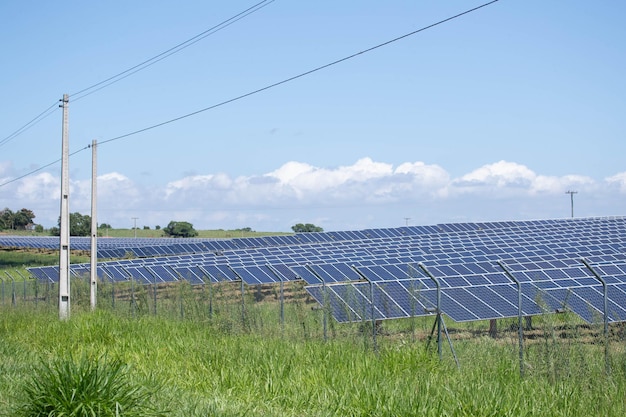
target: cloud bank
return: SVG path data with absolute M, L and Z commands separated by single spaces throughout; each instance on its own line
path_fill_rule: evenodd
M 548 176 L 537 173 L 528 167 L 514 162 L 500 161 L 479 167 L 455 179 L 443 167 L 418 161 L 403 163 L 397 166 L 363 157 L 350 166 L 318 167 L 302 162 L 290 161 L 270 172 L 259 175 L 232 177 L 224 173 L 189 175 L 162 185 L 141 185 L 118 171 L 98 175 L 98 221 L 117 227 L 132 227 L 132 218 L 137 217 L 138 225 L 165 226 L 170 220 L 189 221 L 198 229 L 234 229 L 248 227 L 258 231 L 288 231 L 295 223 L 314 223 L 328 231 L 381 227 L 393 227 L 408 224 L 430 224 L 461 221 L 487 221 L 570 217 L 570 197 L 564 192 L 576 189 L 576 216 L 626 215 L 626 171 L 603 179 L 596 179 L 581 175 Z M 59 212 L 60 178 L 45 171 L 0 187 L 0 204 L 13 210 L 28 208 L 35 212 L 37 222 L 48 228 L 56 224 Z M 83 178 L 70 180 L 70 211 L 90 214 L 91 179 Z M 11 163 L 0 163 L 0 185 L 13 179 Z

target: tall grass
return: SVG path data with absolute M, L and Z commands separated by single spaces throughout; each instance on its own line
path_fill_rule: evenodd
M 377 352 L 365 343 L 358 325 L 338 326 L 333 337 L 325 342 L 316 326 L 320 326 L 320 312 L 292 303 L 283 329 L 280 325 L 276 304 L 249 305 L 247 325 L 241 317 L 240 304 L 229 305 L 221 301 L 216 303 L 213 317 L 170 314 L 153 316 L 150 312 L 133 316 L 120 310 L 75 311 L 69 321 L 59 321 L 55 309 L 33 309 L 6 307 L 0 309 L 0 415 L 13 415 L 28 400 L 27 389 L 37 363 L 66 363 L 73 357 L 97 358 L 105 355 L 128 365 L 127 384 L 155 393 L 149 401 L 157 409 L 167 409 L 172 416 L 394 416 L 414 415 L 435 416 L 513 416 L 528 415 L 583 416 L 593 415 L 620 416 L 626 414 L 626 360 L 618 345 L 612 347 L 612 371 L 606 375 L 601 346 L 590 343 L 568 348 L 562 337 L 547 337 L 548 349 L 541 333 L 553 334 L 547 323 L 536 323 L 546 330 L 538 330 L 537 339 L 528 345 L 527 375 L 520 378 L 515 344 L 505 333 L 498 339 L 462 333 L 460 329 L 452 329 L 451 334 L 461 365 L 458 370 L 448 348 L 440 361 L 435 352 L 425 350 L 425 335 L 420 330 L 430 328 L 431 318 L 416 323 L 385 323 L 386 332 L 380 332 Z
M 109 360 L 106 356 L 91 358 L 84 356 L 78 361 L 73 360 L 71 353 L 68 359 L 58 359 L 51 363 L 42 361 L 34 370 L 30 380 L 25 384 L 24 393 L 26 400 L 19 410 L 18 415 L 26 417 L 62 416 L 71 417 L 89 417 L 93 416 L 106 417 L 126 416 L 134 417 L 166 415 L 165 413 L 154 410 L 150 400 L 152 394 L 141 386 L 128 383 L 128 368 L 118 359 Z

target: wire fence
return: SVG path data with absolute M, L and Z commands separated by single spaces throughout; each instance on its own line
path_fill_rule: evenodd
M 558 378 L 573 374 L 573 368 L 589 366 L 589 356 L 605 367 L 607 373 L 626 362 L 626 326 L 621 322 L 610 323 L 606 329 L 603 317 L 598 316 L 592 323 L 584 322 L 579 316 L 565 311 L 524 318 L 521 330 L 517 318 L 457 323 L 442 315 L 383 321 L 367 319 L 350 323 L 338 323 L 332 318 L 330 309 L 317 303 L 306 291 L 304 282 L 292 281 L 283 284 L 248 286 L 238 282 L 207 283 L 202 285 L 192 285 L 184 280 L 172 283 L 139 284 L 131 280 L 126 282 L 98 282 L 96 308 L 110 311 L 129 317 L 154 316 L 178 320 L 192 320 L 208 324 L 218 331 L 234 334 L 243 333 L 256 333 L 269 336 L 279 336 L 295 340 L 323 339 L 327 340 L 348 338 L 372 350 L 412 343 L 416 349 L 424 348 L 438 353 L 442 359 L 456 362 L 456 366 L 463 366 L 464 361 L 479 359 L 467 348 L 487 339 L 509 350 L 512 358 L 519 356 L 520 373 L 541 373 L 550 378 Z M 47 309 L 51 311 L 58 309 L 59 291 L 57 283 L 28 279 L 20 281 L 5 279 L 0 282 L 0 305 L 5 308 Z M 70 286 L 71 312 L 84 312 L 92 309 L 90 279 L 73 277 Z

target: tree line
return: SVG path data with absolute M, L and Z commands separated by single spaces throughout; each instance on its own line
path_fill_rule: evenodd
M 70 213 L 69 226 L 71 236 L 89 236 L 91 232 L 91 217 L 88 215 L 83 215 L 77 212 L 75 213 Z M 194 229 L 192 224 L 188 222 L 174 221 L 170 221 L 169 225 L 162 229 L 165 236 L 172 237 L 193 237 L 198 235 L 198 232 Z M 58 227 L 54 227 L 50 229 L 50 234 L 54 236 L 60 236 L 60 216 L 58 222 Z M 102 229 L 112 229 L 111 225 L 104 223 L 97 228 Z M 161 229 L 157 225 L 156 230 Z
M 33 220 L 36 217 L 33 211 L 23 208 L 15 212 L 8 208 L 5 208 L 0 211 L 0 230 L 28 230 L 37 226 L 39 226 L 43 231 L 43 227 L 34 224 Z
M 0 231 L 5 230 L 34 230 L 38 232 L 44 232 L 43 227 L 34 223 L 35 216 L 34 211 L 24 208 L 14 212 L 8 208 L 4 208 L 0 213 Z M 91 232 L 91 216 L 76 212 L 69 215 L 70 236 L 89 236 Z M 168 225 L 162 229 L 165 236 L 174 237 L 193 237 L 198 236 L 198 232 L 196 231 L 191 223 L 184 221 L 170 221 Z M 323 228 L 310 223 L 299 223 L 291 227 L 294 233 L 313 232 L 323 232 Z M 54 236 L 60 236 L 60 228 L 61 220 L 59 215 L 58 226 L 50 228 L 50 234 Z M 104 223 L 99 226 L 100 229 L 112 229 L 111 225 Z M 245 231 L 251 231 L 250 228 L 239 229 Z M 157 225 L 156 230 L 161 229 Z

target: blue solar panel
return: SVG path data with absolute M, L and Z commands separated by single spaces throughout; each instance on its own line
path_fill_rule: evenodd
M 445 313 L 463 320 L 512 315 L 511 305 L 516 306 L 517 293 L 511 280 L 496 264 L 502 260 L 515 278 L 524 283 L 524 311 L 552 311 L 565 306 L 588 320 L 589 305 L 597 311 L 596 278 L 579 262 L 582 256 L 588 257 L 614 289 L 612 293 L 622 298 L 624 293 L 618 285 L 626 281 L 626 254 L 626 217 L 605 218 L 446 224 L 442 225 L 300 234 L 268 238 L 252 238 L 196 243 L 169 242 L 162 250 L 157 246 L 144 246 L 141 251 L 168 252 L 196 250 L 196 244 L 214 251 L 195 254 L 187 258 L 175 257 L 133 260 L 123 266 L 146 282 L 173 280 L 172 271 L 191 271 L 194 266 L 201 266 L 213 282 L 243 278 L 250 284 L 273 282 L 301 278 L 311 285 L 319 285 L 333 283 L 346 283 L 355 292 L 362 285 L 356 281 L 366 279 L 375 283 L 382 293 L 374 296 L 375 317 L 395 317 L 407 308 L 395 296 L 402 298 L 402 292 L 385 292 L 382 287 L 393 288 L 388 282 L 406 280 L 418 282 L 421 288 L 433 288 L 434 282 L 414 267 L 421 261 L 441 284 Z M 339 286 L 334 290 L 337 303 L 345 302 Z M 618 312 L 619 302 L 611 300 Z M 542 297 L 546 301 L 536 302 L 535 297 Z M 435 291 L 425 290 L 429 298 Z M 305 268 L 308 263 L 315 274 Z M 82 266 L 72 272 L 85 271 Z M 106 263 L 113 268 L 117 263 Z M 355 268 L 366 276 L 361 276 Z
M 234 272 L 246 283 L 250 285 L 267 284 L 276 282 L 280 282 L 279 277 L 275 276 L 267 267 L 251 266 L 246 267 L 237 267 L 233 268 Z
M 192 267 L 186 266 L 184 267 L 175 267 L 173 268 L 177 274 L 181 279 L 186 281 L 193 285 L 202 284 L 206 283 L 203 277 L 203 273 L 196 267 Z

